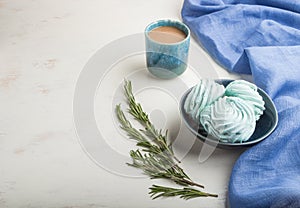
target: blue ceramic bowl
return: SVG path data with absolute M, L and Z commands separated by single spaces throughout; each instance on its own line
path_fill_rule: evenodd
M 165 79 L 169 79 L 174 78 L 182 74 L 186 70 L 190 40 L 190 31 L 188 27 L 183 23 L 178 21 L 172 20 L 159 20 L 148 25 L 145 30 L 146 57 L 147 67 L 150 73 L 159 78 Z M 158 42 L 154 40 L 149 37 L 149 32 L 154 29 L 163 26 L 169 26 L 174 27 L 184 32 L 186 36 L 184 40 L 174 43 L 164 43 Z
M 277 125 L 278 121 L 278 114 L 274 104 L 269 96 L 262 89 L 258 88 L 258 92 L 262 97 L 265 103 L 265 109 L 263 114 L 257 122 L 255 130 L 251 137 L 246 142 L 238 143 L 228 143 L 219 141 L 215 138 L 207 134 L 207 133 L 199 122 L 194 121 L 184 110 L 184 104 L 188 94 L 190 93 L 191 89 L 187 90 L 182 97 L 180 103 L 180 107 L 181 115 L 185 124 L 190 131 L 201 140 L 208 144 L 221 148 L 230 149 L 240 147 L 244 147 L 251 146 L 265 139 L 269 135 L 273 132 Z M 214 80 L 218 83 L 221 84 L 225 87 L 234 80 L 228 80 L 222 79 L 220 80 Z

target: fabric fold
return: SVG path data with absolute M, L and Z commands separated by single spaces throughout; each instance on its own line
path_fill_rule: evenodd
M 271 4 L 262 5 L 258 4 L 253 4 L 257 1 L 243 1 L 249 3 L 247 4 L 238 1 L 234 4 L 230 4 L 231 1 L 213 1 L 208 5 L 208 1 L 194 0 L 186 0 L 183 5 L 182 14 L 183 21 L 190 27 L 196 38 L 215 60 L 222 66 L 228 70 L 233 72 L 251 74 L 251 71 L 247 62 L 247 57 L 243 54 L 246 47 L 261 46 L 289 46 L 300 45 L 299 33 L 300 25 L 300 14 L 292 11 L 279 8 L 282 4 L 282 0 L 277 2 L 276 7 L 271 7 Z M 295 11 L 300 11 L 299 4 L 285 0 L 286 4 L 285 7 L 292 7 Z M 276 1 L 265 1 L 268 2 L 276 2 Z

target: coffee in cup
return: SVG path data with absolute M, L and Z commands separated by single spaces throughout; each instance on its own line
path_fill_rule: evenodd
M 147 67 L 150 73 L 159 78 L 168 79 L 176 77 L 183 73 L 187 67 L 187 62 L 190 39 L 190 31 L 188 27 L 184 24 L 178 21 L 170 20 L 159 20 L 148 25 L 145 30 L 146 50 L 146 55 Z
M 151 39 L 160 43 L 170 44 L 171 43 L 177 43 L 182 41 L 186 38 L 186 34 L 181 30 L 175 27 L 167 26 L 160 26 L 162 27 L 158 27 L 150 31 L 148 34 Z

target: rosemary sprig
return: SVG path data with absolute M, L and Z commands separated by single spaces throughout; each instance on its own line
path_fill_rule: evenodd
M 215 197 L 218 195 L 206 193 L 189 187 L 187 186 L 197 186 L 204 189 L 204 186 L 193 181 L 190 178 L 177 163 L 179 161 L 175 156 L 171 144 L 168 144 L 167 139 L 167 130 L 164 135 L 162 130 L 157 130 L 151 122 L 146 112 L 142 109 L 141 104 L 137 103 L 132 92 L 132 86 L 130 81 L 125 80 L 124 89 L 129 108 L 129 113 L 145 128 L 142 130 L 138 130 L 132 126 L 132 125 L 125 115 L 121 108 L 120 104 L 116 106 L 116 112 L 121 128 L 126 132 L 129 137 L 137 142 L 136 145 L 142 148 L 141 150 L 131 150 L 130 155 L 132 159 L 132 163 L 127 164 L 131 166 L 140 169 L 153 180 L 158 178 L 170 180 L 185 187 L 181 189 L 178 189 L 153 185 L 150 189 L 149 193 L 154 198 L 166 196 L 180 196 L 180 198 L 187 199 L 198 197 L 209 196 Z
M 123 129 L 131 139 L 135 140 L 137 143 L 136 145 L 144 148 L 145 149 L 141 149 L 146 152 L 150 152 L 155 154 L 159 154 L 163 151 L 162 150 L 158 145 L 154 144 L 151 143 L 141 132 L 134 128 L 125 116 L 122 110 L 121 109 L 120 104 L 116 106 L 116 112 L 118 119 L 119 120 L 121 129 Z
M 128 102 L 129 106 L 129 113 L 138 121 L 143 125 L 145 129 L 144 133 L 150 138 L 151 138 L 153 142 L 157 144 L 163 151 L 167 151 L 176 161 L 180 163 L 180 162 L 175 156 L 173 152 L 171 144 L 167 144 L 167 137 L 168 131 L 166 131 L 164 135 L 161 130 L 156 130 L 154 126 L 151 122 L 146 112 L 142 109 L 141 104 L 136 102 L 132 92 L 132 86 L 130 81 L 125 80 L 124 88 L 126 97 L 127 97 Z
M 149 188 L 150 190 L 149 194 L 150 194 L 153 199 L 155 199 L 161 197 L 171 197 L 178 196 L 181 198 L 186 200 L 199 197 L 218 197 L 218 195 L 214 194 L 212 194 L 200 191 L 192 188 L 186 187 L 179 189 L 181 188 L 172 188 L 163 186 L 153 185 Z
M 159 178 L 164 179 L 168 179 L 180 185 L 185 186 L 197 186 L 203 188 L 204 188 L 203 185 L 198 184 L 194 182 L 189 178 L 186 175 L 180 167 L 176 166 L 172 166 L 173 164 L 172 162 L 165 157 L 160 155 L 150 153 L 146 154 L 142 154 L 139 150 L 133 151 L 135 150 L 130 150 L 130 155 L 133 161 L 133 163 L 127 165 L 141 169 L 146 175 L 150 176 L 151 179 L 157 179 Z
M 133 163 L 128 165 L 144 170 L 142 171 L 151 178 L 166 178 L 171 180 L 179 184 L 184 185 L 190 185 L 199 187 L 204 188 L 204 186 L 196 183 L 191 180 L 188 175 L 184 172 L 182 168 L 177 165 L 172 158 L 173 156 L 157 145 L 150 140 L 146 138 L 146 136 L 140 133 L 145 131 L 139 131 L 133 127 L 126 117 L 121 109 L 120 105 L 116 105 L 116 110 L 117 116 L 120 123 L 120 127 L 126 132 L 129 137 L 137 142 L 136 146 L 143 147 L 142 151 L 146 152 L 148 154 L 141 154 L 140 150 L 132 151 L 130 153 Z

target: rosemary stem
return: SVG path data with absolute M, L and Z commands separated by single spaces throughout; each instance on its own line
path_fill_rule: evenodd
M 170 179 L 174 180 L 172 181 L 177 181 L 187 185 L 201 187 L 199 188 L 204 188 L 204 186 L 193 181 L 189 179 L 181 178 L 175 176 L 171 176 Z
M 191 181 L 192 180 L 183 179 L 181 180 L 188 184 L 192 186 L 196 186 L 202 188 L 204 188 L 204 186 L 195 182 Z

